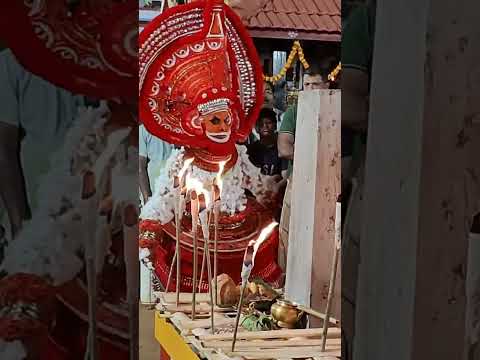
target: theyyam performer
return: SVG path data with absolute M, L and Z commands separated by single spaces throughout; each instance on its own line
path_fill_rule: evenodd
M 252 40 L 235 12 L 220 0 L 197 1 L 168 9 L 146 26 L 140 35 L 139 59 L 140 63 L 139 106 L 140 119 L 151 134 L 182 148 L 173 152 L 167 163 L 166 169 L 155 184 L 156 192 L 142 209 L 140 216 L 140 254 L 142 260 L 153 270 L 164 287 L 169 286 L 168 291 L 176 291 L 176 253 L 179 253 L 181 273 L 179 277 L 181 291 L 191 292 L 195 281 L 201 291 L 208 291 L 206 271 L 202 272 L 205 249 L 218 265 L 215 274 L 227 273 L 238 284 L 245 250 L 250 240 L 258 238 L 262 229 L 273 221 L 272 207 L 274 179 L 260 174 L 260 170 L 249 161 L 245 148 L 236 144 L 245 139 L 252 130 L 263 102 L 263 87 L 262 68 Z M 273 284 L 277 284 L 282 273 L 276 262 L 278 232 L 273 232 L 259 249 L 252 275 Z M 213 246 L 214 229 L 210 218 L 207 232 L 200 225 L 193 237 L 190 197 L 186 189 L 193 189 L 206 195 L 208 207 L 218 206 L 217 240 Z M 205 234 L 209 245 L 205 247 Z

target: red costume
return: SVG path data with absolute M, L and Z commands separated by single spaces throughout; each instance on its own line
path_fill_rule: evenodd
M 17 60 L 30 72 L 56 85 L 75 93 L 95 98 L 110 99 L 115 98 L 134 103 L 137 97 L 138 71 L 138 3 L 131 1 L 103 1 L 99 4 L 90 1 L 40 0 L 36 1 L 14 1 L 4 5 L 0 14 L 0 39 L 14 54 Z M 0 306 L 2 313 L 0 320 L 0 358 L 11 359 L 25 351 L 29 359 L 68 360 L 83 359 L 86 347 L 88 320 L 88 292 L 82 265 L 66 282 L 57 280 L 41 266 L 28 268 L 28 262 L 20 256 L 12 260 L 7 252 L 5 261 L 10 263 L 0 281 Z M 105 260 L 99 286 L 103 293 L 97 312 L 99 359 L 129 359 L 128 312 L 119 304 L 125 295 L 125 268 L 122 261 L 123 241 L 121 229 L 114 229 L 112 236 L 112 244 L 109 249 L 111 261 Z M 23 246 L 32 263 L 40 259 L 49 258 L 45 268 L 64 262 L 65 272 L 69 272 L 70 260 L 65 260 L 51 245 L 55 240 L 53 234 L 61 227 L 59 218 L 52 216 L 51 234 L 45 234 L 42 227 L 28 239 L 20 235 L 9 247 L 14 255 L 18 255 Z M 137 123 L 125 108 L 112 109 L 115 127 L 136 127 Z M 78 252 L 74 245 L 83 235 L 77 231 L 64 239 L 66 245 Z M 15 262 L 27 264 L 20 271 L 9 271 Z M 61 193 L 64 179 L 56 179 L 59 193 Z M 67 221 L 66 228 L 76 221 Z M 74 125 L 85 120 L 81 118 Z M 75 197 L 70 192 L 66 196 Z M 29 249 L 30 239 L 33 244 Z
M 173 220 L 173 208 L 168 205 L 169 194 L 173 193 L 172 181 L 185 159 L 193 157 L 192 174 L 199 177 L 207 189 L 211 186 L 213 178 L 219 170 L 219 161 L 226 161 L 224 175 L 229 189 L 224 189 L 219 230 L 218 254 L 219 274 L 227 272 L 234 280 L 239 280 L 243 255 L 249 241 L 257 238 L 262 228 L 273 221 L 272 211 L 258 202 L 259 196 L 268 197 L 267 188 L 261 185 L 262 179 L 241 148 L 237 148 L 236 143 L 248 136 L 257 119 L 263 100 L 263 87 L 262 70 L 255 47 L 240 19 L 223 1 L 198 1 L 169 9 L 146 26 L 140 36 L 140 104 L 140 118 L 150 132 L 163 140 L 185 147 L 183 153 L 173 154 L 159 191 L 150 199 L 141 215 L 142 221 L 140 225 L 140 247 L 148 248 L 150 253 L 149 259 L 161 281 L 165 287 L 175 250 L 175 224 Z M 253 275 L 273 283 L 278 282 L 281 272 L 276 262 L 278 236 L 275 231 L 260 249 Z M 182 291 L 192 291 L 193 251 L 190 215 L 185 215 L 181 224 Z M 199 265 L 202 261 L 204 234 L 199 230 Z M 230 204 L 223 204 L 233 192 L 236 197 Z M 205 292 L 209 287 L 204 276 L 201 287 Z M 254 196 L 244 196 L 243 189 L 251 190 Z M 176 288 L 173 279 L 170 291 Z

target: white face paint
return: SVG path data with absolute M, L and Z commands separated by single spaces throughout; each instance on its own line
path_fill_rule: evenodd
M 225 143 L 229 141 L 231 133 L 230 129 L 228 132 L 214 133 L 206 131 L 206 136 L 211 140 L 214 142 L 219 143 Z
M 207 138 L 216 143 L 225 143 L 229 141 L 231 136 L 231 132 L 232 120 L 230 111 L 226 110 L 222 110 L 211 114 L 206 115 L 202 117 L 203 124 Z

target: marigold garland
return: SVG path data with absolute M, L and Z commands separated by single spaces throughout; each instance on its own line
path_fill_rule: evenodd
M 298 60 L 303 64 L 304 69 L 308 69 L 310 66 L 305 58 L 304 53 L 299 41 L 295 41 L 293 45 L 290 53 L 285 64 L 277 75 L 269 76 L 263 75 L 264 80 L 273 84 L 277 83 L 281 79 L 285 76 L 287 72 L 292 66 L 296 56 L 298 53 Z M 339 63 L 335 69 L 328 75 L 328 81 L 334 82 L 341 70 L 341 63 Z
M 290 69 L 294 61 L 297 54 L 298 54 L 298 58 L 302 64 L 305 69 L 308 69 L 310 66 L 305 58 L 304 53 L 299 41 L 295 41 L 293 45 L 290 53 L 285 64 L 277 75 L 269 76 L 264 75 L 264 80 L 273 84 L 277 83 L 280 79 L 284 77 L 289 69 Z
M 341 65 L 341 61 L 337 66 L 328 76 L 328 80 L 332 82 L 335 82 L 337 78 L 339 73 L 340 73 L 342 68 Z

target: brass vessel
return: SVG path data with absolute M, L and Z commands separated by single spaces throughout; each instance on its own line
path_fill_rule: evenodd
M 279 327 L 292 329 L 295 328 L 298 322 L 302 318 L 303 312 L 298 309 L 296 305 L 287 300 L 283 299 L 279 299 L 271 306 L 271 314 L 273 318 L 277 323 Z

